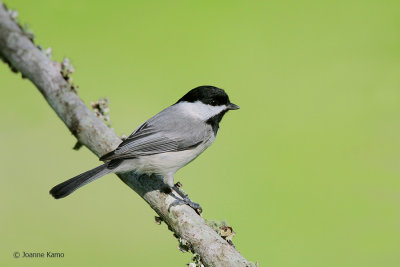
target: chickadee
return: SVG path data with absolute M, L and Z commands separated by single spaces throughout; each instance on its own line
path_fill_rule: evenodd
M 231 103 L 227 94 L 222 89 L 212 86 L 201 86 L 191 90 L 174 104 L 166 108 L 159 113 L 142 124 L 125 140 L 114 150 L 99 158 L 106 163 L 72 178 L 52 188 L 49 193 L 56 199 L 65 197 L 84 185 L 110 173 L 120 173 L 132 171 L 143 174 L 156 174 L 164 177 L 164 182 L 181 196 L 183 201 L 174 204 L 188 204 L 196 210 L 201 209 L 199 205 L 193 202 L 174 185 L 174 174 L 181 168 L 193 160 L 214 142 L 221 120 L 227 111 L 240 109 L 237 105 Z

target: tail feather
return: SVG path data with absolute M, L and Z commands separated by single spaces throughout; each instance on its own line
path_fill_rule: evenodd
M 57 185 L 50 190 L 50 194 L 56 199 L 62 198 L 67 196 L 79 188 L 113 171 L 107 168 L 107 163 L 104 164 L 99 166 L 72 178 L 64 182 Z

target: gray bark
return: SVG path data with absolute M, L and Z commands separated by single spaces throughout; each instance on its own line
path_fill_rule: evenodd
M 0 1 L 0 56 L 14 71 L 18 71 L 35 85 L 55 112 L 81 144 L 85 145 L 89 149 L 98 157 L 116 148 L 121 141 L 112 130 L 108 127 L 89 110 L 60 73 L 61 67 L 60 63 L 52 61 L 38 48 L 10 15 L 4 5 Z M 249 264 L 246 260 L 238 251 L 206 224 L 203 218 L 195 213 L 193 209 L 185 205 L 173 207 L 168 212 L 168 207 L 175 199 L 171 196 L 160 192 L 159 190 L 163 184 L 161 177 L 138 177 L 131 173 L 118 176 L 121 180 L 142 197 L 170 228 L 177 235 L 190 243 L 193 251 L 199 254 L 203 263 L 207 266 L 248 266 Z

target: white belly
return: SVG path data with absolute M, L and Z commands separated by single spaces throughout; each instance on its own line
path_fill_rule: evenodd
M 147 156 L 142 156 L 138 158 L 124 160 L 121 165 L 117 167 L 117 172 L 125 172 L 134 170 L 141 173 L 152 174 L 158 174 L 162 176 L 169 176 L 174 174 L 178 170 L 193 160 L 199 155 L 211 144 L 213 140 L 209 140 L 206 144 L 202 144 L 194 149 L 181 151 L 177 152 L 169 152 Z

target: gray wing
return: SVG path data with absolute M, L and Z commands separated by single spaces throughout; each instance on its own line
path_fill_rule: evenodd
M 174 152 L 186 150 L 194 148 L 204 141 L 209 130 L 207 126 L 204 122 L 198 120 L 188 119 L 174 109 L 174 106 L 171 106 L 150 119 L 137 128 L 130 136 L 119 145 L 117 149 L 101 157 L 100 160 L 126 159 L 168 152 Z

